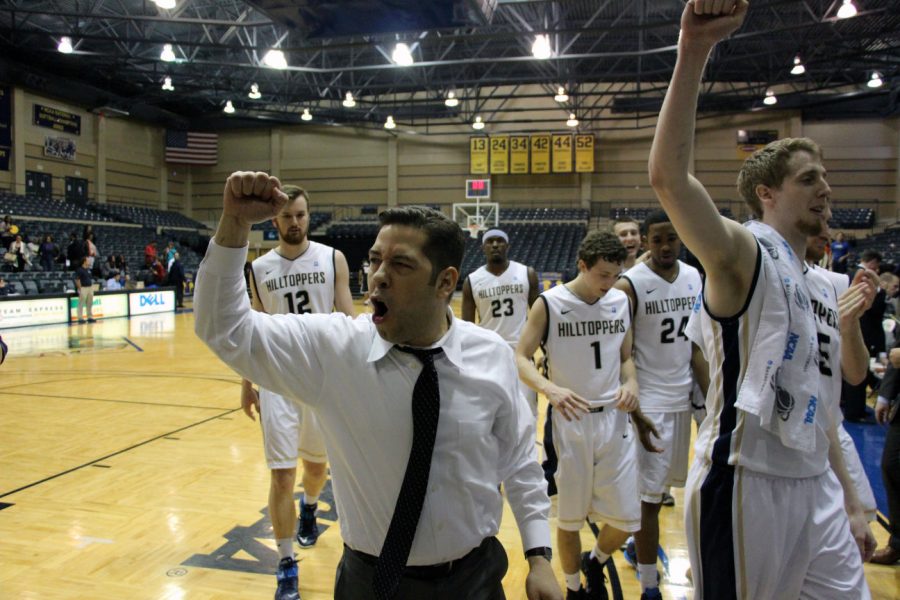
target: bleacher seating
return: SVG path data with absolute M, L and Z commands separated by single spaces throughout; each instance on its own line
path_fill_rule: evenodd
M 99 213 L 92 209 L 90 205 L 86 206 L 72 202 L 13 194 L 7 191 L 0 191 L 0 215 L 13 214 L 11 215 L 63 219 L 74 221 L 109 222 L 116 221 L 113 217 Z
M 500 208 L 499 221 L 503 223 L 527 222 L 531 221 L 544 222 L 581 222 L 586 223 L 589 217 L 589 210 L 582 208 Z
M 875 211 L 870 208 L 833 208 L 830 224 L 833 229 L 872 229 L 875 225 Z
M 170 228 L 182 228 L 199 229 L 206 228 L 203 224 L 175 211 L 171 211 L 131 205 L 90 203 L 88 206 L 97 213 L 111 217 L 108 219 L 128 223 L 134 223 L 153 228 L 159 227 Z

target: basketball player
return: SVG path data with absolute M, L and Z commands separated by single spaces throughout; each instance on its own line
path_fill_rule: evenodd
M 810 271 L 807 277 L 825 279 L 816 285 L 811 284 L 809 288 L 814 309 L 825 305 L 829 294 L 838 298 L 848 290 L 850 283 L 847 274 L 834 272 L 817 266 L 825 255 L 825 250 L 828 246 L 830 238 L 827 228 L 821 235 L 807 237 L 806 258 Z M 833 416 L 837 424 L 837 432 L 844 461 L 855 488 L 868 522 L 874 521 L 877 515 L 877 508 L 873 491 L 852 438 L 843 426 L 843 413 L 839 410 L 835 410 Z M 836 323 L 827 310 L 816 310 L 816 320 L 820 321 L 819 329 L 830 328 L 824 335 L 833 336 L 840 336 L 840 331 L 834 327 Z M 878 280 L 876 272 L 866 269 L 860 269 L 860 277 L 868 280 L 874 290 Z M 840 383 L 838 379 L 837 393 L 840 393 Z
M 649 160 L 650 182 L 678 233 L 703 265 L 706 273 L 703 302 L 697 304 L 687 332 L 702 347 L 710 362 L 710 388 L 706 403 L 708 415 L 701 426 L 686 489 L 687 540 L 697 600 L 781 598 L 853 599 L 870 597 L 860 561 L 874 550 L 874 541 L 841 454 L 831 411 L 838 400 L 823 371 L 841 372 L 848 381 L 859 382 L 865 377 L 868 358 L 857 319 L 865 305 L 867 284 L 857 284 L 840 300 L 840 339 L 823 339 L 814 316 L 803 266 L 807 236 L 822 233 L 830 215 L 830 192 L 818 145 L 806 139 L 776 140 L 746 160 L 737 179 L 741 196 L 762 220 L 742 226 L 720 216 L 706 189 L 689 172 L 699 88 L 706 60 L 713 47 L 741 25 L 747 10 L 746 0 L 691 0 L 683 11 L 676 66 L 659 118 Z M 824 308 L 839 314 L 835 298 L 827 298 Z
M 638 263 L 619 279 L 615 287 L 628 295 L 632 312 L 634 336 L 634 359 L 640 392 L 640 406 L 644 415 L 653 422 L 660 435 L 659 444 L 664 450 L 661 454 L 638 448 L 638 455 L 641 507 L 641 529 L 635 536 L 636 561 L 642 589 L 641 600 L 661 600 L 656 567 L 659 541 L 659 513 L 664 494 L 670 486 L 683 487 L 686 480 L 691 429 L 692 358 L 697 357 L 698 369 L 705 369 L 701 352 L 692 352 L 692 345 L 685 333 L 692 307 L 701 288 L 700 274 L 696 269 L 680 261 L 681 243 L 667 215 L 660 209 L 649 214 L 642 226 L 642 241 L 650 256 L 648 261 Z
M 641 250 L 641 243 L 640 224 L 634 218 L 628 217 L 623 217 L 615 221 L 613 225 L 613 231 L 626 249 L 627 253 L 623 266 L 625 270 L 632 268 L 636 263 Z
M 256 392 L 250 381 L 243 379 L 241 405 L 247 416 L 254 420 L 253 409 L 260 415 L 266 458 L 270 471 L 269 512 L 280 559 L 277 575 L 276 600 L 294 600 L 298 598 L 298 569 L 293 550 L 293 526 L 297 522 L 296 538 L 301 548 L 308 548 L 316 543 L 319 534 L 316 519 L 317 499 L 327 480 L 326 450 L 312 411 L 264 388 Z M 334 309 L 352 316 L 353 310 L 347 261 L 340 251 L 308 239 L 309 211 L 307 192 L 296 186 L 287 185 L 282 188 L 290 200 L 272 221 L 279 234 L 279 246 L 253 261 L 250 273 L 252 305 L 255 310 L 273 314 L 329 313 Z M 293 494 L 298 456 L 302 461 L 304 494 L 300 501 L 300 519 L 294 508 Z
M 635 440 L 627 414 L 638 407 L 638 388 L 632 352 L 631 317 L 627 295 L 613 287 L 628 253 L 614 233 L 594 231 L 587 235 L 578 249 L 578 274 L 574 280 L 542 293 L 534 303 L 515 354 L 521 380 L 536 391 L 544 394 L 553 407 L 553 437 L 558 457 L 558 550 L 566 581 L 567 599 L 606 597 L 603 568 L 612 553 L 641 525 Z M 586 518 L 604 523 L 591 554 L 582 558 L 579 532 Z M 549 377 L 542 376 L 531 360 L 540 343 L 544 351 Z M 581 586 L 580 568 L 587 573 L 587 589 Z
M 464 282 L 462 296 L 462 319 L 474 323 L 477 310 L 480 325 L 497 333 L 515 350 L 529 310 L 540 291 L 536 272 L 532 268 L 508 259 L 509 237 L 503 230 L 493 229 L 484 233 L 482 248 L 487 263 L 470 274 Z M 526 394 L 533 414 L 537 416 L 537 396 L 529 389 Z

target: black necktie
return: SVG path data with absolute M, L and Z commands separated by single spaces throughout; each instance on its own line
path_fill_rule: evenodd
M 434 366 L 433 356 L 441 352 L 441 348 L 423 349 L 396 346 L 398 350 L 415 355 L 424 365 L 414 387 L 412 401 L 413 439 L 405 473 L 394 511 L 375 570 L 373 586 L 377 600 L 389 600 L 396 594 L 410 551 L 425 499 L 440 410 L 440 398 L 437 373 Z

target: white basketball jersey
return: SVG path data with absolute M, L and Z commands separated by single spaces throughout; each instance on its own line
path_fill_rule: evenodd
M 590 402 L 593 407 L 613 404 L 620 384 L 621 347 L 631 323 L 628 296 L 618 289 L 611 289 L 601 298 L 592 304 L 587 304 L 570 291 L 565 285 L 558 285 L 542 294 L 547 308 L 547 325 L 542 346 L 547 357 L 549 379 L 558 385 L 570 389 Z
M 334 249 L 330 247 L 310 240 L 309 246 L 303 254 L 292 260 L 286 259 L 273 250 L 253 261 L 252 266 L 255 284 L 253 292 L 260 300 L 266 313 L 272 314 L 303 313 L 331 313 L 334 307 L 335 270 L 334 263 Z
M 484 265 L 469 275 L 469 280 L 472 293 L 479 315 L 481 326 L 496 332 L 514 348 L 519 340 L 521 332 L 525 324 L 529 307 L 528 300 L 529 292 L 528 269 L 525 265 L 511 260 L 506 270 L 499 276 L 490 273 Z
M 702 285 L 699 271 L 678 260 L 678 275 L 671 284 L 657 274 L 645 263 L 639 263 L 624 274 L 634 290 L 636 305 L 634 312 L 634 356 L 640 392 L 640 404 L 642 410 L 653 412 L 678 412 L 691 410 L 690 399 L 692 384 L 690 363 L 692 351 L 690 342 L 685 333 L 693 305 Z
M 827 400 L 826 406 L 830 407 L 832 416 L 836 423 L 842 423 L 843 417 L 839 407 L 842 387 L 840 322 L 837 307 L 837 297 L 849 287 L 849 277 L 817 267 L 810 266 L 806 272 L 807 286 L 810 293 L 811 305 L 815 316 L 818 342 L 820 382 L 820 395 Z

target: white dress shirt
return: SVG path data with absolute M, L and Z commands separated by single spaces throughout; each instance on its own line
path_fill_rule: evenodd
M 224 248 L 212 241 L 197 276 L 194 299 L 196 334 L 229 366 L 246 379 L 312 407 L 319 420 L 332 469 L 334 489 L 344 543 L 356 550 L 379 556 L 395 506 L 412 444 L 411 393 L 423 365 L 379 336 L 369 314 L 354 319 L 342 314 L 269 315 L 251 310 L 242 273 L 248 250 Z M 548 516 L 550 506 L 542 471 L 534 456 L 534 421 L 529 407 L 519 394 L 519 382 L 511 349 L 497 334 L 451 316 L 448 332 L 435 345 L 445 352 L 435 357 L 440 393 L 440 414 L 427 493 L 408 564 L 430 565 L 460 558 L 499 530 L 503 500 L 497 485 L 502 482 L 519 527 L 524 549 L 551 546 Z

